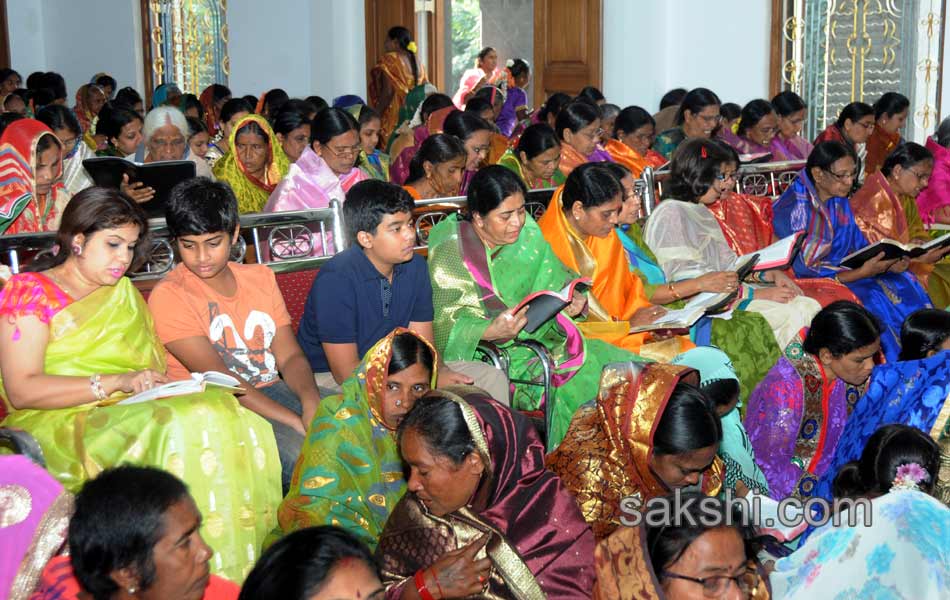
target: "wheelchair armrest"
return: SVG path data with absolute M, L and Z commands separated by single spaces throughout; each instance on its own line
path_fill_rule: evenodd
M 507 376 L 509 371 L 510 361 L 507 352 L 503 349 L 498 347 L 495 343 L 487 341 L 479 341 L 476 352 L 482 354 L 484 361 L 489 363 L 503 372 Z
M 38 443 L 30 434 L 25 431 L 17 429 L 5 427 L 0 427 L 0 445 L 11 447 L 15 453 L 24 455 L 38 465 L 44 468 L 46 467 L 45 458 L 42 449 Z
M 534 353 L 537 357 L 542 367 L 543 374 L 544 404 L 545 419 L 546 431 L 550 431 L 553 414 L 553 402 L 551 399 L 551 392 L 552 380 L 554 372 L 554 360 L 547 348 L 542 344 L 535 340 L 526 339 L 526 340 L 515 339 L 512 343 L 513 346 L 518 346 L 526 348 Z

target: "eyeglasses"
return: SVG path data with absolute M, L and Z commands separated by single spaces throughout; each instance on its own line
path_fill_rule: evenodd
M 338 149 L 335 149 L 328 145 L 323 146 L 336 156 L 341 158 L 345 157 L 350 158 L 358 156 L 362 148 L 361 144 L 357 144 L 353 146 L 342 147 Z
M 599 128 L 590 133 L 582 131 L 577 132 L 581 133 L 590 139 L 595 140 L 601 138 L 605 132 L 603 128 Z
M 931 175 L 930 173 L 926 173 L 922 174 L 912 169 L 909 168 L 905 170 L 911 173 L 920 181 L 924 181 L 928 180 Z
M 869 122 L 863 122 L 859 121 L 855 124 L 863 127 L 869 131 L 875 128 L 875 124 L 874 122 L 867 123 Z
M 731 172 L 729 173 L 720 173 L 715 176 L 716 180 L 724 182 L 730 180 L 737 182 L 738 180 L 738 172 Z
M 781 130 L 777 127 L 765 127 L 761 128 L 757 127 L 755 129 L 762 134 L 767 136 L 770 135 L 774 135 L 776 134 Z
M 706 115 L 698 114 L 697 118 L 702 120 L 704 122 L 710 124 L 716 124 L 722 121 L 722 116 L 717 114 L 718 115 Z
M 853 181 L 858 175 L 857 171 L 853 171 L 846 173 L 835 173 L 829 170 L 825 170 L 825 172 L 842 182 Z
M 489 145 L 485 145 L 483 146 L 477 146 L 472 148 L 473 152 L 480 155 L 486 155 L 490 152 L 491 146 Z
M 700 584 L 703 589 L 703 596 L 709 598 L 719 598 L 728 590 L 731 581 L 736 585 L 745 598 L 752 598 L 759 585 L 759 575 L 757 569 L 750 564 L 742 574 L 734 576 L 714 576 L 703 578 L 696 578 L 667 571 L 662 572 L 663 576 L 671 578 L 684 580 Z

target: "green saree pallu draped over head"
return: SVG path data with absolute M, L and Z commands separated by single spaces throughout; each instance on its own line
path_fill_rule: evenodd
M 430 231 L 428 263 L 433 287 L 434 325 L 436 344 L 446 361 L 474 359 L 479 342 L 493 319 L 504 311 L 515 306 L 529 294 L 543 290 L 559 290 L 578 276 L 559 261 L 532 217 L 528 215 L 517 242 L 489 250 L 476 234 L 471 223 L 454 215 L 439 223 Z M 516 338 L 535 340 L 543 344 L 551 354 L 555 364 L 551 398 L 544 399 L 541 386 L 516 385 L 511 407 L 520 410 L 537 410 L 545 402 L 553 402 L 548 444 L 549 449 L 556 447 L 564 435 L 576 409 L 596 396 L 603 365 L 617 361 L 642 361 L 640 357 L 599 340 L 585 339 L 572 319 L 561 313 L 532 333 L 521 331 Z M 511 360 L 509 376 L 514 379 L 541 381 L 542 367 L 532 352 L 509 341 L 495 343 L 508 350 Z
M 397 334 L 410 333 L 429 346 L 429 342 L 408 329 L 397 328 L 367 351 L 361 364 L 342 385 L 342 394 L 323 398 L 308 429 L 306 440 L 294 470 L 290 491 L 278 510 L 279 529 L 274 536 L 287 534 L 306 527 L 333 525 L 343 528 L 374 549 L 388 517 L 406 489 L 402 463 L 396 441 L 395 431 L 385 425 L 381 415 L 381 404 L 386 391 L 393 341 Z M 429 386 L 435 387 L 437 374 L 434 367 Z
M 1 425 L 25 430 L 35 438 L 43 450 L 48 471 L 73 493 L 104 469 L 126 463 L 152 466 L 166 470 L 185 481 L 203 517 L 202 535 L 214 552 L 210 562 L 212 571 L 240 583 L 258 559 L 261 543 L 276 521 L 275 512 L 280 500 L 280 467 L 273 433 L 267 421 L 239 405 L 235 397 L 220 390 L 130 404 L 114 404 L 121 396 L 65 408 L 19 410 L 10 405 L 0 379 L 0 391 L 10 413 Z M 0 319 L 45 314 L 49 327 L 49 342 L 46 350 L 44 370 L 46 375 L 85 377 L 149 369 L 165 372 L 165 353 L 144 300 L 128 279 L 123 278 L 114 286 L 104 286 L 75 302 L 43 275 L 30 273 L 13 277 L 0 295 Z M 63 300 L 56 308 L 54 296 Z

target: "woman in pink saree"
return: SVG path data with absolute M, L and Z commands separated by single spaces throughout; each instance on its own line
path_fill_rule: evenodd
M 326 108 L 315 116 L 311 128 L 311 144 L 301 154 L 297 161 L 292 164 L 288 173 L 271 194 L 264 208 L 264 212 L 276 212 L 322 208 L 329 207 L 331 200 L 344 201 L 346 192 L 356 183 L 368 178 L 355 164 L 361 149 L 358 123 L 347 111 L 336 108 Z

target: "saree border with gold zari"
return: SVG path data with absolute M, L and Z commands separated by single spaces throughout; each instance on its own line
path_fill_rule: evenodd
M 133 404 L 116 404 L 123 396 L 119 393 L 101 402 L 90 402 L 66 408 L 13 410 L 2 423 L 29 432 L 42 447 L 49 472 L 72 493 L 104 469 L 127 462 L 158 467 L 184 480 L 204 518 L 203 535 L 215 552 L 210 561 L 212 571 L 240 583 L 259 557 L 259 547 L 276 522 L 275 510 L 280 501 L 279 459 L 271 426 L 260 417 L 241 406 L 231 393 L 210 389 L 206 392 Z M 123 278 L 114 286 L 105 286 L 58 311 L 49 321 L 49 339 L 44 364 L 45 374 L 88 378 L 91 373 L 113 374 L 148 368 L 165 372 L 165 352 L 156 334 L 147 305 L 128 278 Z
M 776 240 L 773 223 L 772 201 L 768 197 L 734 193 L 730 193 L 726 199 L 717 201 L 707 206 L 708 210 L 714 215 L 728 244 L 738 256 L 751 254 L 768 246 Z M 831 278 L 797 278 L 790 267 L 784 271 L 799 287 L 805 295 L 818 301 L 823 307 L 837 300 L 846 300 L 860 304 L 859 299 L 844 285 Z
M 278 509 L 279 526 L 269 541 L 302 528 L 325 525 L 340 526 L 374 549 L 391 511 L 405 492 L 406 484 L 394 430 L 385 425 L 381 413 L 394 337 L 406 333 L 413 335 L 431 349 L 434 359 L 439 355 L 425 338 L 401 326 L 395 329 L 366 352 L 360 365 L 342 385 L 342 393 L 323 398 L 308 428 L 307 435 L 294 469 L 289 492 Z M 435 388 L 437 373 L 434 366 L 430 386 Z
M 597 545 L 594 556 L 597 579 L 592 596 L 593 600 L 667 600 L 661 584 L 655 573 L 654 568 L 650 560 L 646 528 L 642 524 L 635 527 L 623 526 Z M 756 561 L 755 565 L 759 572 L 759 584 L 751 597 L 757 600 L 771 600 L 771 591 L 767 576 Z
M 477 347 L 492 319 L 533 292 L 544 290 L 558 290 L 578 276 L 559 261 L 543 237 L 533 218 L 528 216 L 517 242 L 489 251 L 473 231 L 469 223 L 452 214 L 430 230 L 428 263 L 433 292 L 435 341 L 445 360 L 473 360 Z M 552 400 L 543 398 L 541 387 L 516 385 L 512 407 L 519 410 L 537 410 L 547 402 L 554 402 L 551 429 L 548 433 L 549 447 L 554 447 L 563 435 L 575 409 L 595 395 L 602 366 L 606 363 L 634 359 L 635 355 L 600 341 L 586 339 L 572 319 L 561 313 L 532 333 L 520 332 L 518 338 L 538 341 L 550 352 L 556 365 L 553 376 Z M 543 371 L 533 353 L 508 341 L 495 342 L 507 351 L 511 359 L 510 378 L 539 381 Z
M 643 505 L 651 499 L 671 492 L 648 467 L 653 451 L 653 434 L 674 389 L 679 382 L 688 378 L 698 383 L 696 370 L 663 363 L 638 364 L 627 362 L 607 365 L 602 374 L 598 398 L 578 410 L 560 446 L 548 455 L 546 461 L 548 468 L 557 473 L 576 499 L 584 517 L 591 526 L 597 539 L 607 538 L 621 523 L 621 502 L 625 497 L 637 496 Z M 725 465 L 717 455 L 710 467 L 703 474 L 702 491 L 709 496 L 718 494 L 722 487 Z
M 592 280 L 593 286 L 588 296 L 588 314 L 578 325 L 584 335 L 602 340 L 652 360 L 669 361 L 674 356 L 695 346 L 686 336 L 678 336 L 654 342 L 651 333 L 630 333 L 629 319 L 640 309 L 652 305 L 645 293 L 643 283 L 637 275 L 630 270 L 628 258 L 618 235 L 613 229 L 604 239 L 591 236 L 582 237 L 567 220 L 562 207 L 563 185 L 555 191 L 545 212 L 537 221 L 539 228 L 556 255 L 567 267 Z
M 471 386 L 450 386 L 436 392 L 458 405 L 475 446 L 486 468 L 472 497 L 465 506 L 443 517 L 432 516 L 413 493 L 407 493 L 395 508 L 381 539 L 378 553 L 383 559 L 383 580 L 387 587 L 387 598 L 396 598 L 415 572 L 432 564 L 446 552 L 465 546 L 486 533 L 490 533 L 487 545 L 476 554 L 476 558 L 489 558 L 493 564 L 487 590 L 477 597 L 530 599 L 555 598 L 588 598 L 593 580 L 593 539 L 573 500 L 556 476 L 544 467 L 543 447 L 532 426 L 526 418 L 486 397 L 483 391 Z

